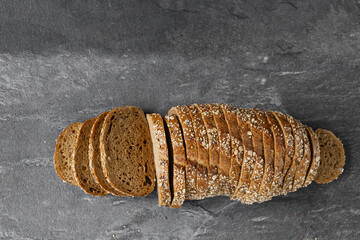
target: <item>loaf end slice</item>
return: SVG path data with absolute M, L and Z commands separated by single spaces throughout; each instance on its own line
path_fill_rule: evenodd
M 151 114 L 147 114 L 146 117 L 149 125 L 152 142 L 154 156 L 157 185 L 158 202 L 159 206 L 169 206 L 171 202 L 171 197 L 169 180 L 169 155 L 164 126 L 163 120 L 161 115 L 156 113 Z
M 140 108 L 133 106 L 123 106 L 116 108 L 109 112 L 105 119 L 101 133 L 100 139 L 101 161 L 105 177 L 112 187 L 119 191 L 131 196 L 145 196 L 153 191 L 155 184 L 155 170 L 152 145 L 149 127 L 144 114 Z
M 339 175 L 343 172 L 343 168 L 345 164 L 345 153 L 342 142 L 330 131 L 322 129 L 317 129 L 315 133 L 318 137 L 320 145 L 320 165 L 314 180 L 318 183 L 323 184 L 328 183 L 338 178 Z
M 65 129 L 63 131 L 59 136 L 57 140 L 54 156 L 54 161 L 55 169 L 60 178 L 65 182 L 70 183 L 74 185 L 78 185 L 75 177 L 75 173 L 73 167 L 74 155 L 77 138 L 79 134 L 82 123 L 77 122 L 70 125 Z

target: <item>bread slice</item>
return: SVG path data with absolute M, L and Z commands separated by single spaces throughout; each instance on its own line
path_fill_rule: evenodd
M 75 149 L 74 162 L 75 175 L 80 187 L 87 193 L 96 196 L 103 196 L 107 194 L 107 193 L 100 185 L 96 183 L 92 174 L 91 173 L 89 163 L 89 145 L 91 130 L 96 119 L 92 118 L 84 122 L 80 130 Z
M 258 119 L 254 109 L 249 109 L 250 124 L 252 135 L 252 142 L 254 150 L 256 154 L 256 160 L 253 172 L 251 176 L 251 181 L 250 185 L 249 190 L 245 197 L 245 203 L 250 204 L 254 203 L 254 202 L 258 201 L 258 192 L 263 178 L 264 170 L 264 158 L 263 135 L 263 131 L 264 129 L 261 123 Z
M 311 150 L 310 143 L 309 139 L 307 135 L 307 132 L 304 126 L 302 126 L 303 137 L 304 145 L 304 152 L 302 161 L 299 164 L 295 173 L 294 181 L 292 189 L 293 192 L 300 188 L 304 185 L 305 180 L 311 161 Z
M 242 130 L 242 135 L 244 154 L 244 158 L 242 162 L 241 171 L 239 182 L 234 194 L 231 197 L 231 199 L 238 200 L 243 203 L 247 203 L 245 196 L 249 191 L 251 183 L 251 177 L 254 170 L 256 159 L 256 154 L 253 147 L 252 140 L 252 134 L 250 124 L 251 119 L 250 118 L 249 110 L 241 108 L 236 108 L 238 125 Z
M 317 136 L 311 127 L 307 126 L 305 126 L 306 129 L 309 137 L 312 150 L 311 153 L 312 158 L 310 168 L 308 172 L 303 186 L 305 187 L 306 186 L 310 184 L 314 179 L 317 173 L 320 163 L 320 149 L 319 140 Z
M 274 138 L 275 159 L 274 160 L 274 176 L 273 181 L 271 185 L 271 193 L 274 197 L 275 196 L 280 194 L 282 189 L 281 187 L 283 182 L 284 174 L 283 170 L 284 166 L 285 154 L 285 141 L 283 133 L 275 117 L 270 112 L 266 112 L 266 115 L 271 127 Z
M 229 178 L 231 189 L 232 194 L 234 193 L 239 181 L 240 174 L 241 170 L 241 165 L 243 160 L 243 156 L 244 152 L 241 134 L 241 128 L 238 127 L 237 120 L 237 116 L 235 111 L 233 107 L 228 104 L 222 104 L 221 106 L 223 110 L 228 127 L 231 138 L 231 165 L 229 174 Z
M 75 176 L 74 163 L 73 165 L 74 159 L 75 147 L 78 135 L 79 135 L 82 124 L 78 122 L 70 125 L 66 128 L 63 131 L 58 137 L 54 154 L 54 161 L 55 169 L 60 178 L 65 182 L 70 183 L 74 185 L 78 185 Z
M 131 196 L 145 196 L 153 191 L 155 184 L 155 170 L 152 145 L 149 128 L 144 113 L 140 108 L 133 106 L 118 107 L 109 112 L 104 121 L 100 139 L 101 161 L 105 177 L 112 187 L 119 191 Z
M 206 129 L 206 133 L 208 137 L 209 151 L 209 158 L 208 181 L 208 190 L 207 195 L 208 197 L 217 196 L 221 194 L 219 190 L 219 179 L 218 175 L 219 157 L 219 138 L 217 129 L 213 114 L 211 110 L 210 105 L 206 104 L 194 104 L 194 106 L 198 108 L 199 112 L 200 112 Z
M 315 133 L 318 137 L 320 146 L 320 165 L 316 174 L 315 179 L 316 182 L 322 184 L 328 183 L 338 178 L 339 175 L 343 172 L 343 168 L 345 164 L 345 154 L 342 142 L 330 131 L 323 129 L 317 129 Z
M 209 160 L 208 139 L 205 126 L 200 112 L 195 105 L 188 106 L 192 120 L 194 128 L 195 135 L 198 153 L 197 166 L 197 186 L 199 198 L 206 198 L 208 189 L 208 178 Z
M 292 190 L 295 175 L 297 167 L 300 163 L 303 158 L 304 152 L 304 143 L 302 129 L 302 125 L 295 119 L 291 116 L 287 115 L 287 119 L 290 124 L 294 138 L 294 154 L 291 165 L 288 171 L 285 176 L 284 181 L 282 188 L 282 194 L 285 195 Z
M 166 138 L 164 125 L 162 116 L 156 112 L 152 114 L 147 114 L 146 117 L 149 125 L 151 137 L 152 141 L 156 173 L 157 185 L 158 202 L 159 206 L 169 206 L 171 202 L 171 198 L 169 172 L 169 153 Z
M 109 112 L 105 112 L 97 117 L 92 128 L 89 143 L 89 161 L 90 171 L 96 183 L 100 185 L 105 191 L 114 195 L 121 196 L 126 196 L 126 194 L 117 190 L 113 188 L 107 180 L 104 174 L 101 163 L 100 146 L 100 137 L 103 124 L 105 118 Z
M 197 168 L 196 170 L 198 156 L 197 152 L 197 148 L 194 129 L 189 109 L 185 105 L 181 106 L 172 107 L 168 112 L 169 115 L 177 115 L 182 130 L 185 146 L 186 156 L 187 162 L 186 169 L 186 199 L 191 200 L 199 198 L 199 195 L 197 189 Z
M 254 109 L 258 120 L 263 127 L 263 136 L 264 158 L 265 161 L 264 166 L 264 172 L 262 180 L 258 191 L 258 195 L 257 202 L 262 202 L 270 200 L 272 198 L 271 189 L 271 185 L 273 180 L 274 174 L 274 165 L 275 153 L 274 136 L 272 131 L 271 126 L 266 116 L 266 112 L 262 110 L 258 109 Z
M 185 176 L 186 158 L 184 144 L 180 126 L 177 117 L 174 115 L 167 115 L 164 117 L 165 121 L 165 131 L 167 135 L 168 145 L 169 149 L 170 179 L 170 187 L 172 195 L 171 208 L 180 208 L 185 200 Z
M 287 119 L 286 115 L 282 113 L 274 111 L 270 111 L 276 119 L 278 122 L 282 130 L 284 138 L 285 138 L 285 155 L 283 171 L 284 177 L 285 177 L 287 173 L 290 168 L 294 154 L 295 149 L 294 142 L 294 138 L 290 124 Z M 284 181 L 282 181 L 281 190 L 283 187 Z
M 231 165 L 231 138 L 229 133 L 229 129 L 226 121 L 225 116 L 221 107 L 219 104 L 210 104 L 214 119 L 217 127 L 219 139 L 219 165 L 218 169 L 219 181 L 219 187 L 222 195 L 228 196 L 232 195 L 231 186 L 229 178 L 229 174 Z

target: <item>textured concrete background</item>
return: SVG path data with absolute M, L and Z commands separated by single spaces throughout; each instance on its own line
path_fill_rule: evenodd
M 220 1 L 161 0 L 135 1 L 96 0 L 92 1 L 9 1 L 0 3 L 0 239 L 323 239 L 360 239 L 360 138 L 360 5 L 359 1 Z M 290 114 L 314 128 L 322 127 L 331 130 L 343 140 L 347 157 L 346 169 L 339 179 L 327 185 L 312 184 L 306 188 L 263 204 L 243 205 L 223 197 L 185 202 L 183 209 L 158 208 L 156 192 L 144 198 L 94 197 L 84 194 L 79 188 L 63 183 L 55 173 L 52 158 L 57 136 L 68 124 L 90 118 L 119 105 L 136 105 L 148 112 L 166 113 L 172 105 L 223 101 L 238 106 L 278 110 Z

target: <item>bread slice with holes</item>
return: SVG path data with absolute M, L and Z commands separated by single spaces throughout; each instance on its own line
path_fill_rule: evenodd
M 119 191 L 131 196 L 145 196 L 152 192 L 155 186 L 155 170 L 152 143 L 148 124 L 144 114 L 140 108 L 133 106 L 122 106 L 114 109 L 109 112 L 104 121 L 101 133 L 100 140 L 101 162 L 105 177 L 112 187 Z
M 57 140 L 56 145 L 54 156 L 54 161 L 55 169 L 60 178 L 65 182 L 70 183 L 74 185 L 78 185 L 75 176 L 74 163 L 74 157 L 75 149 L 77 138 L 79 134 L 82 123 L 77 122 L 70 125 L 66 128 L 63 131 L 59 136 Z
M 96 196 L 103 196 L 107 194 L 107 193 L 95 180 L 90 170 L 89 159 L 89 145 L 91 130 L 96 119 L 94 118 L 88 120 L 84 122 L 80 130 L 75 149 L 74 162 L 75 175 L 80 187 L 87 193 Z
M 185 198 L 185 176 L 186 158 L 185 151 L 181 129 L 177 117 L 174 115 L 167 115 L 164 117 L 165 121 L 165 132 L 167 136 L 169 152 L 169 160 L 170 168 L 169 166 L 170 187 L 172 196 L 172 200 L 170 206 L 172 208 L 181 208 Z
M 328 183 L 338 178 L 339 175 L 343 172 L 343 168 L 345 164 L 345 154 L 343 145 L 339 138 L 336 137 L 331 131 L 323 129 L 317 129 L 315 132 L 318 138 L 320 147 L 320 165 L 317 171 L 315 178 L 315 182 L 322 184 Z
M 126 194 L 117 190 L 111 186 L 109 182 L 107 181 L 103 171 L 101 163 L 100 146 L 100 137 L 103 124 L 106 116 L 107 116 L 108 112 L 103 113 L 97 117 L 92 128 L 90 137 L 89 146 L 89 160 L 90 170 L 93 177 L 97 184 L 98 184 L 106 191 L 114 195 L 121 196 L 126 196 Z
M 304 187 L 310 184 L 314 179 L 317 173 L 320 163 L 320 147 L 319 140 L 317 136 L 312 128 L 308 126 L 305 126 L 307 131 L 310 142 L 311 148 L 312 149 L 311 154 L 311 163 L 309 171 L 307 173 L 305 181 L 303 187 Z
M 171 200 L 170 183 L 169 175 L 170 177 L 169 170 L 169 153 L 166 138 L 164 125 L 162 115 L 155 113 L 147 114 L 146 117 L 149 125 L 151 138 L 153 147 L 157 185 L 158 202 L 159 206 L 170 206 Z

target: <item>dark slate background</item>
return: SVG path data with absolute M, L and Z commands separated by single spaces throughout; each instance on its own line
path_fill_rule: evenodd
M 360 239 L 360 138 L 360 82 L 360 1 L 220 1 L 163 0 L 131 1 L 100 0 L 86 1 L 9 1 L 0 3 L 0 239 Z M 120 105 L 136 105 L 148 112 L 165 113 L 173 105 L 208 102 L 224 102 L 239 106 L 277 110 L 290 114 L 314 128 L 322 127 L 333 131 L 344 143 L 347 159 L 344 173 L 335 181 L 326 185 L 313 184 L 287 196 L 277 197 L 269 202 L 247 206 L 222 197 L 186 202 L 182 209 L 158 208 L 156 191 L 144 198 L 93 197 L 83 193 L 79 188 L 63 183 L 55 172 L 52 158 L 56 140 L 61 131 L 71 123 L 85 120 Z

